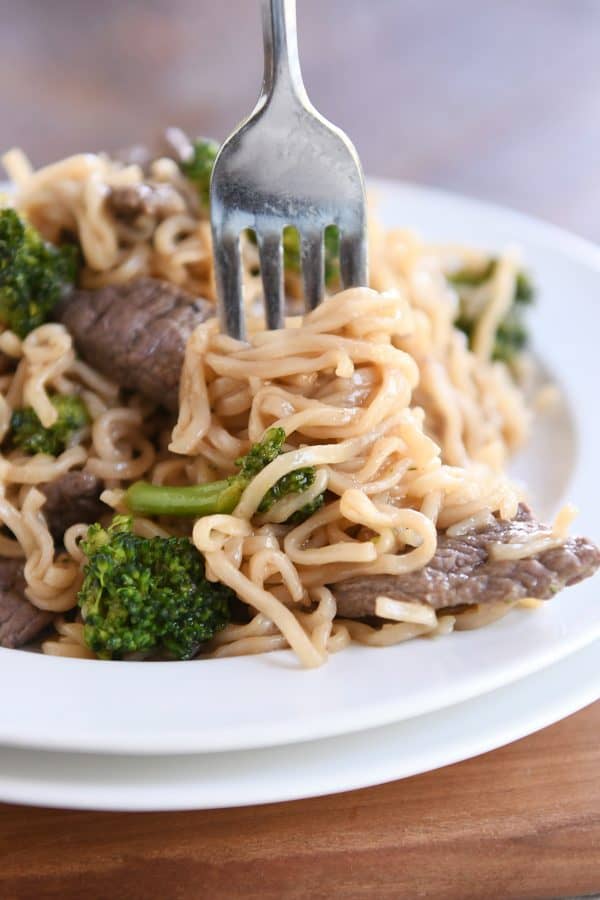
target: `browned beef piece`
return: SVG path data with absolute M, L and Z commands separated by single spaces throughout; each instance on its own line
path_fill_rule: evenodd
M 11 357 L 0 350 L 0 375 L 3 375 L 11 371 L 15 366 L 16 361 Z
M 0 375 L 3 375 L 7 373 L 16 368 L 17 360 L 0 350 Z
M 77 350 L 85 361 L 124 388 L 137 392 L 175 412 L 178 407 L 178 390 L 186 343 L 194 328 L 213 314 L 213 306 L 207 300 L 196 298 L 170 283 L 150 278 L 141 278 L 124 284 L 109 286 L 96 290 L 75 290 L 61 302 L 55 315 L 67 328 L 73 337 Z
M 124 222 L 129 223 L 134 221 L 140 216 L 147 216 L 159 219 L 185 211 L 186 207 L 185 201 L 175 188 L 168 184 L 146 182 L 146 183 L 119 186 L 111 188 L 107 198 L 107 206 L 114 216 Z
M 421 570 L 401 576 L 379 575 L 356 577 L 331 586 L 337 601 L 338 615 L 349 618 L 359 618 L 374 615 L 376 597 L 384 595 L 395 600 L 425 602 L 435 609 L 464 605 L 517 600 L 528 597 L 546 600 L 564 588 L 593 575 L 600 565 L 600 549 L 585 537 L 569 538 L 559 547 L 547 550 L 530 558 L 514 560 L 491 559 L 487 550 L 492 543 L 517 542 L 532 534 L 546 535 L 550 529 L 535 521 L 526 507 L 521 506 L 517 517 L 509 522 L 497 520 L 491 525 L 460 537 L 439 536 L 437 549 L 431 561 Z
M 91 473 L 79 471 L 69 471 L 53 481 L 41 486 L 41 490 L 47 498 L 42 511 L 45 517 L 50 531 L 57 542 L 62 541 L 66 529 L 77 523 L 93 523 L 110 509 L 100 501 L 100 495 L 103 489 L 103 481 Z
M 38 609 L 29 602 L 25 595 L 25 581 L 23 575 L 23 560 L 7 559 L 0 559 L 0 646 L 7 648 L 16 648 L 32 640 L 44 630 L 53 619 L 53 614 Z

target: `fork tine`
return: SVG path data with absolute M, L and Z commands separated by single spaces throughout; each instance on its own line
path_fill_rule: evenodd
M 245 340 L 245 322 L 243 304 L 240 247 L 239 235 L 227 230 L 216 227 L 213 222 L 213 241 L 215 265 L 215 275 L 221 327 L 224 332 L 239 340 Z
M 305 305 L 307 311 L 314 309 L 323 300 L 324 286 L 324 261 L 323 234 L 320 230 L 302 233 L 301 240 L 302 269 L 304 283 Z
M 347 233 L 342 232 L 340 248 L 340 266 L 342 283 L 344 288 L 359 286 L 366 286 L 368 282 L 367 247 L 366 233 L 363 229 Z
M 257 228 L 257 234 L 262 282 L 265 301 L 266 319 L 268 329 L 278 329 L 284 327 L 284 296 L 282 231 L 263 231 Z

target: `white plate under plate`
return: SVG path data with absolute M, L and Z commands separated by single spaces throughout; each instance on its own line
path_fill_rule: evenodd
M 0 743 L 43 749 L 136 754 L 189 753 L 259 747 L 310 740 L 372 728 L 450 706 L 515 681 L 560 659 L 600 637 L 600 584 L 595 578 L 565 592 L 538 612 L 516 611 L 489 628 L 456 634 L 434 641 L 422 640 L 384 649 L 353 647 L 333 657 L 321 670 L 301 671 L 290 652 L 222 660 L 175 663 L 128 663 L 62 659 L 0 649 Z M 416 226 L 432 239 L 467 242 L 494 249 L 512 242 L 520 244 L 540 290 L 540 299 L 530 318 L 536 347 L 566 398 L 561 412 L 547 423 L 519 462 L 519 472 L 531 485 L 537 509 L 547 515 L 563 496 L 570 469 L 569 497 L 582 508 L 576 529 L 597 537 L 599 529 L 600 487 L 596 466 L 600 447 L 600 419 L 596 413 L 600 371 L 597 341 L 600 330 L 600 251 L 582 240 L 514 212 L 425 188 L 375 181 L 384 223 Z
M 508 686 L 449 708 L 384 727 L 335 738 L 271 748 L 184 756 L 144 757 L 71 754 L 0 748 L 0 801 L 71 808 L 134 811 L 216 808 L 284 801 L 351 790 L 419 774 L 484 753 L 539 730 L 600 698 L 599 643 L 594 644 L 520 681 L 518 687 Z

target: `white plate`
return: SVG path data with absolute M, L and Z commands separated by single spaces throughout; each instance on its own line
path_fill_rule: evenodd
M 437 641 L 420 640 L 386 649 L 353 647 L 335 656 L 319 671 L 301 671 L 290 652 L 235 659 L 178 663 L 127 663 L 61 659 L 0 649 L 0 685 L 11 684 L 2 694 L 0 743 L 47 749 L 118 753 L 186 753 L 261 747 L 320 738 L 387 724 L 454 704 L 507 684 L 551 664 L 600 636 L 599 584 L 597 578 L 567 591 L 538 612 L 516 611 L 487 629 L 454 634 Z M 580 239 L 513 212 L 424 188 L 374 181 L 385 224 L 412 224 L 434 239 L 459 240 L 493 248 L 519 242 L 540 289 L 541 298 L 530 319 L 538 350 L 565 393 L 567 410 L 549 424 L 519 461 L 520 473 L 531 483 L 538 509 L 546 515 L 563 494 L 569 470 L 573 469 L 568 494 L 583 510 L 576 528 L 597 537 L 600 484 L 597 474 L 600 426 L 596 410 L 600 371 L 597 338 L 600 331 L 600 251 Z M 578 446 L 575 460 L 573 432 Z
M 281 747 L 190 756 L 144 757 L 52 753 L 19 749 L 0 749 L 0 801 L 57 807 L 133 811 L 217 808 L 283 801 L 341 792 L 395 780 L 445 766 L 496 748 L 545 727 L 600 698 L 599 644 L 594 644 L 520 681 L 518 687 L 509 686 L 450 708 L 385 727 L 346 736 Z

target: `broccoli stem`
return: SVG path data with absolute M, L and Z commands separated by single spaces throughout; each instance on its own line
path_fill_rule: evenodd
M 235 475 L 213 482 L 187 486 L 172 486 L 156 485 L 141 481 L 132 484 L 125 493 L 125 502 L 129 511 L 133 514 L 201 517 L 216 514 L 229 514 L 235 509 L 245 489 L 256 475 L 282 452 L 286 434 L 283 428 L 273 427 L 266 431 L 261 441 L 253 445 L 246 455 L 235 461 L 240 471 Z M 315 467 L 304 467 L 288 473 L 278 480 L 267 492 L 259 507 L 259 512 L 266 512 L 275 503 L 288 494 L 304 493 L 314 482 L 316 474 Z
M 200 517 L 213 514 L 229 514 L 234 510 L 246 486 L 242 480 L 233 478 L 198 485 L 180 486 L 155 485 L 143 481 L 137 482 L 130 486 L 125 495 L 125 501 L 130 513 L 155 516 L 162 515 Z
M 136 514 L 151 515 L 187 516 L 200 517 L 213 514 L 228 514 L 234 510 L 243 492 L 254 476 L 281 453 L 285 439 L 285 429 L 278 427 L 272 427 L 265 432 L 261 441 L 253 445 L 245 456 L 239 458 L 236 463 L 240 471 L 229 478 L 203 484 L 186 486 L 173 486 L 155 485 L 145 482 L 137 482 L 130 486 L 125 495 L 125 501 L 129 511 Z

